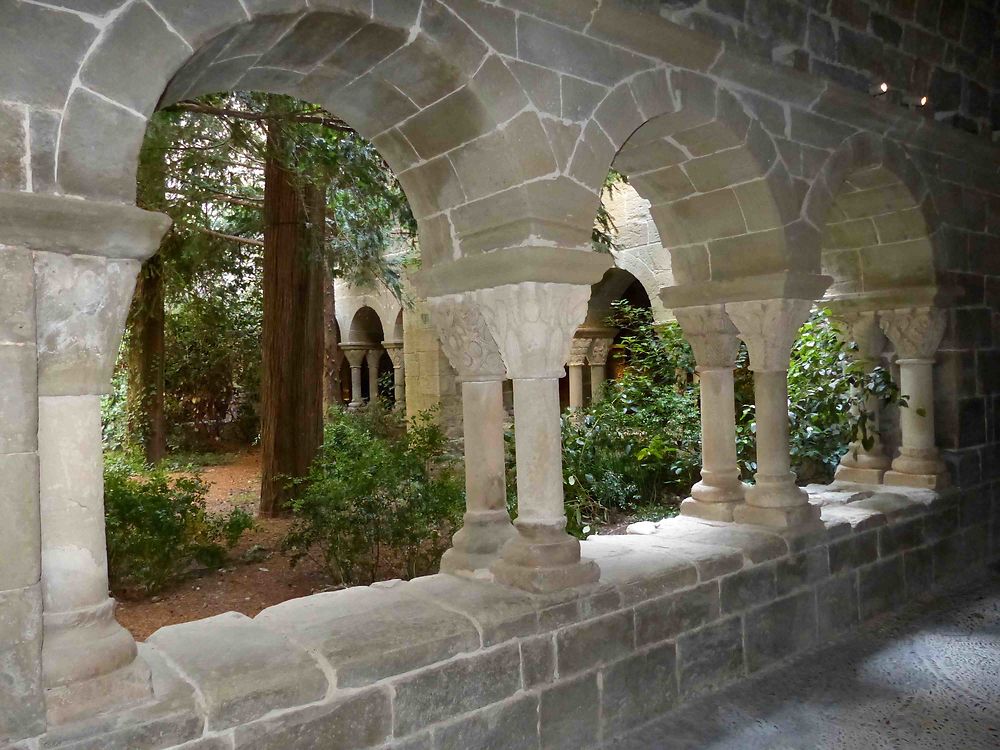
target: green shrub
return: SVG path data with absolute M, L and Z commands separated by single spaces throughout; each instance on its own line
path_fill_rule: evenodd
M 253 518 L 244 510 L 235 510 L 228 514 L 209 514 L 205 507 L 206 485 L 198 478 L 185 476 L 172 478 L 163 470 L 149 469 L 124 456 L 106 459 L 104 472 L 105 490 L 105 508 L 110 582 L 116 594 L 124 597 L 155 593 L 175 582 L 196 563 L 208 567 L 219 567 L 225 562 L 227 550 L 235 546 L 242 534 L 253 526 Z
M 447 439 L 427 413 L 418 417 L 404 431 L 401 419 L 375 406 L 358 415 L 334 409 L 325 427 L 324 441 L 306 479 L 300 482 L 292 504 L 295 520 L 283 546 L 292 553 L 293 563 L 306 555 L 317 557 L 337 581 L 350 584 L 367 583 L 386 577 L 412 577 L 431 570 L 447 548 L 464 512 L 464 484 L 457 462 L 449 456 Z

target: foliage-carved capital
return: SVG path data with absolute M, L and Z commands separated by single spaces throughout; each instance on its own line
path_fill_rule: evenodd
M 426 304 L 431 319 L 437 330 L 445 355 L 462 380 L 473 381 L 502 380 L 505 376 L 505 368 L 495 339 L 471 293 L 467 293 L 428 298 Z
M 698 367 L 706 369 L 733 369 L 739 349 L 739 335 L 735 326 L 726 313 L 723 305 L 708 305 L 675 309 L 674 314 L 693 350 Z
M 933 359 L 944 334 L 947 322 L 946 314 L 942 309 L 927 307 L 915 307 L 893 310 L 882 313 L 881 318 L 882 329 L 893 344 L 898 359 Z
M 749 352 L 751 369 L 756 372 L 771 372 L 788 371 L 791 349 L 801 327 L 808 317 L 813 303 L 809 300 L 784 298 L 729 303 L 725 305 L 726 312 L 738 330 L 740 337 L 746 344 Z
M 594 366 L 605 366 L 614 340 L 613 338 L 595 338 L 592 341 L 588 357 L 590 364 Z
M 558 378 L 562 376 L 576 330 L 585 321 L 591 286 L 558 283 L 523 282 L 476 291 L 475 295 L 483 315 L 499 346 L 509 376 L 515 379 Z
M 570 353 L 567 362 L 568 365 L 575 366 L 582 366 L 586 364 L 591 347 L 591 340 L 588 338 L 583 338 L 575 337 L 571 343 Z
M 403 367 L 404 363 L 404 357 L 403 344 L 399 342 L 384 342 L 385 350 L 391 361 L 394 369 L 399 369 Z
M 870 362 L 879 359 L 885 347 L 886 338 L 880 326 L 879 314 L 874 311 L 835 312 L 833 318 L 838 322 L 842 339 L 856 344 L 858 349 L 856 356 L 858 360 Z

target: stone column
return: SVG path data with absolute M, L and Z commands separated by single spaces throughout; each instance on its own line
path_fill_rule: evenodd
M 375 346 L 367 350 L 366 357 L 368 368 L 369 392 L 369 402 L 374 403 L 380 401 L 379 390 L 379 364 L 381 359 L 382 351 L 380 347 Z
M 948 485 L 948 475 L 935 443 L 933 369 L 936 352 L 945 330 L 946 318 L 944 310 L 926 307 L 889 310 L 881 315 L 881 326 L 894 345 L 900 372 L 900 393 L 908 398 L 908 406 L 900 409 L 901 440 L 900 455 L 893 461 L 891 470 L 886 472 L 883 480 L 885 484 L 940 489 Z
M 405 382 L 404 363 L 403 342 L 383 342 L 383 345 L 393 365 L 394 407 L 394 411 L 400 411 L 405 409 Z
M 807 318 L 812 304 L 811 300 L 791 299 L 770 300 L 727 303 L 725 309 L 749 349 L 751 369 L 754 373 L 756 421 L 757 470 L 755 477 L 756 484 L 745 491 L 746 503 L 734 509 L 734 521 L 783 528 L 819 522 L 819 507 L 808 504 L 808 493 L 796 486 L 796 478 L 790 467 L 787 375 L 791 348 L 801 326 Z
M 41 536 L 39 510 L 37 434 L 38 416 L 35 292 L 32 252 L 20 247 L 0 246 L 0 419 L 0 590 L 0 742 L 34 736 L 45 732 L 45 710 L 42 680 L 42 629 Z
M 458 374 L 462 385 L 462 399 L 466 484 L 466 510 L 463 527 L 454 535 L 452 548 L 447 551 L 441 561 L 441 572 L 466 575 L 487 573 L 505 543 L 516 535 L 507 508 L 505 468 L 503 386 L 505 371 L 496 343 L 477 307 L 469 295 L 455 294 L 429 298 L 426 305 L 446 356 Z
M 341 348 L 350 365 L 351 373 L 351 399 L 348 405 L 348 410 L 355 411 L 364 406 L 362 391 L 362 366 L 366 356 L 367 346 L 356 344 L 341 344 Z
M 592 402 L 600 401 L 603 397 L 606 374 L 606 365 L 610 350 L 613 343 L 613 338 L 594 338 L 587 356 L 590 363 L 591 383 L 591 396 Z
M 569 389 L 569 408 L 573 411 L 578 411 L 582 409 L 584 404 L 583 383 L 583 370 L 591 343 L 590 339 L 580 338 L 573 338 L 568 361 Z
M 112 705 L 138 700 L 151 695 L 149 668 L 137 656 L 135 640 L 114 618 L 115 601 L 108 596 L 108 575 L 105 531 L 101 415 L 101 396 L 108 391 L 140 262 L 91 256 L 35 253 L 35 284 L 38 297 L 39 421 L 38 425 L 44 618 L 43 673 L 50 724 L 93 715 Z
M 734 379 L 733 371 L 739 348 L 738 332 L 720 304 L 676 309 L 674 313 L 694 351 L 700 382 L 702 445 L 702 459 L 701 480 L 692 487 L 691 496 L 681 503 L 681 514 L 719 521 L 732 521 L 735 508 L 743 502 L 746 488 L 740 480 L 736 447 Z
M 884 473 L 890 467 L 890 459 L 885 453 L 878 433 L 880 405 L 877 398 L 869 397 L 863 407 L 868 416 L 869 429 L 873 440 L 871 448 L 866 449 L 862 442 L 862 435 L 857 434 L 840 462 L 835 474 L 836 481 L 866 484 L 882 484 Z M 866 374 L 874 370 L 885 347 L 885 337 L 880 327 L 877 313 L 873 311 L 842 312 L 836 315 L 845 327 L 845 338 L 857 344 L 858 350 L 855 356 L 862 365 Z
M 497 581 L 533 592 L 549 592 L 591 583 L 599 579 L 599 569 L 593 561 L 581 559 L 579 542 L 566 532 L 562 475 L 560 413 L 558 385 L 574 334 L 585 318 L 591 286 L 570 284 L 524 282 L 477 291 L 474 296 L 502 355 L 508 375 L 514 382 L 515 436 L 518 501 L 517 536 L 504 545 L 500 559 L 492 568 Z

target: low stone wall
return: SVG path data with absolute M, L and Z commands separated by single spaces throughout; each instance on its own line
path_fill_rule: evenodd
M 679 518 L 663 521 L 652 535 L 595 537 L 584 544 L 584 555 L 598 560 L 602 571 L 600 584 L 560 595 L 532 596 L 487 582 L 440 575 L 316 595 L 276 605 L 252 619 L 235 613 L 161 629 L 139 648 L 154 674 L 155 702 L 49 731 L 44 737 L 14 745 L 18 750 L 148 748 L 218 749 L 431 750 L 589 748 L 653 718 L 690 697 L 740 679 L 817 646 L 958 576 L 966 580 L 1000 552 L 1000 500 L 992 503 L 990 491 L 933 493 L 919 490 L 879 492 L 857 487 L 814 493 L 811 501 L 823 505 L 823 528 L 796 534 Z

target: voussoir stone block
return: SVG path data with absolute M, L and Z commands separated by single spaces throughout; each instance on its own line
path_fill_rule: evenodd
M 271 711 L 314 702 L 325 696 L 329 686 L 326 678 L 312 657 L 280 635 L 239 613 L 227 613 L 213 618 L 161 628 L 147 640 L 177 666 L 197 687 L 205 702 L 209 729 L 225 729 L 260 717 Z
M 391 733 L 391 710 L 389 693 L 383 689 L 369 689 L 358 692 L 354 691 L 342 696 L 335 696 L 331 703 L 295 710 L 238 727 L 234 733 L 235 746 L 243 750 L 276 750 L 281 748 L 299 750 L 334 748 L 338 750 L 360 750 L 373 747 L 385 741 Z
M 414 579 L 400 588 L 402 593 L 426 600 L 460 613 L 470 619 L 480 631 L 483 647 L 492 646 L 512 638 L 533 635 L 538 632 L 538 617 L 537 608 L 531 597 L 518 591 L 488 582 L 455 576 L 438 574 Z
M 519 650 L 515 642 L 485 652 L 459 657 L 410 675 L 404 676 L 393 682 L 394 697 L 393 701 L 394 735 L 402 737 L 443 719 L 502 701 L 517 692 L 521 686 Z
M 294 642 L 325 659 L 336 673 L 337 687 L 362 687 L 382 679 L 411 671 L 480 648 L 480 635 L 470 619 L 429 602 L 415 601 L 411 596 L 392 589 L 357 587 L 292 600 L 264 610 L 255 618 L 262 625 L 282 633 Z

